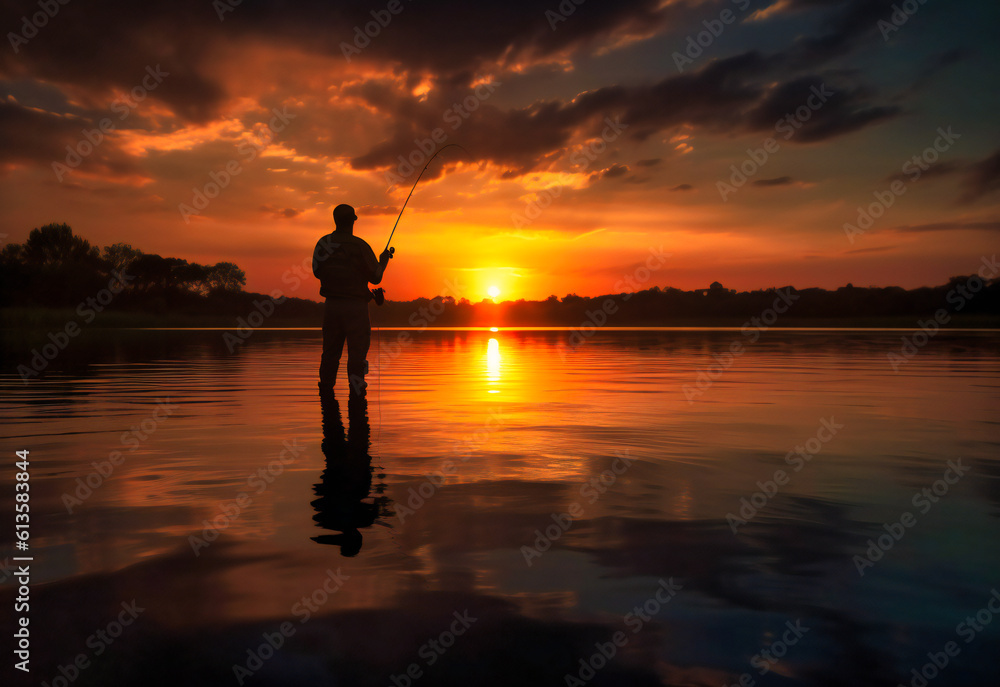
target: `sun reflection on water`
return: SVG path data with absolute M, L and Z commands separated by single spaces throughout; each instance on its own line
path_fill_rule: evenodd
M 490 386 L 495 385 L 500 379 L 501 356 L 498 339 L 493 338 L 489 338 L 486 358 L 487 372 L 487 378 Z M 490 388 L 488 393 L 499 393 L 499 389 Z

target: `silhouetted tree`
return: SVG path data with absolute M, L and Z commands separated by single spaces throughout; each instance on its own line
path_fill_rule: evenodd
M 235 264 L 230 262 L 219 262 L 207 269 L 207 281 L 209 288 L 213 290 L 218 289 L 226 291 L 241 291 L 246 283 L 246 273 Z
M 142 251 L 134 248 L 129 244 L 120 242 L 104 248 L 102 255 L 103 260 L 107 263 L 109 268 L 120 273 L 127 273 L 133 262 L 143 255 Z
M 172 267 L 170 275 L 172 288 L 188 291 L 202 295 L 207 295 L 209 291 L 209 268 L 201 264 L 182 261 L 182 264 L 177 264 Z
M 87 240 L 73 234 L 71 228 L 65 224 L 49 224 L 32 230 L 26 242 L 17 252 L 17 256 L 26 272 L 18 290 L 22 304 L 39 304 L 56 307 L 73 305 L 100 288 L 103 264 L 97 247 L 92 247 Z M 9 256 L 14 256 L 12 248 Z
M 95 247 L 91 247 L 89 241 L 73 234 L 71 228 L 65 223 L 49 224 L 31 231 L 23 249 L 23 259 L 28 264 L 45 268 L 62 268 L 74 264 L 85 264 L 96 265 L 99 258 L 99 250 Z

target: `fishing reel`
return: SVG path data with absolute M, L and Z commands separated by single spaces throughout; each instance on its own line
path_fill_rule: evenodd
M 385 302 L 384 289 L 382 288 L 375 288 L 370 291 L 373 298 L 377 305 L 380 306 Z

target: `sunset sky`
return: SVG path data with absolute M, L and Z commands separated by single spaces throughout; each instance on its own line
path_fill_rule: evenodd
M 331 210 L 341 202 L 357 207 L 356 232 L 380 253 L 410 187 L 432 151 L 454 142 L 434 160 L 412 197 L 393 240 L 397 253 L 383 285 L 394 300 L 453 292 L 478 302 L 495 285 L 502 299 L 616 293 L 655 250 L 671 254 L 641 287 L 705 288 L 713 281 L 741 290 L 774 286 L 931 285 L 975 271 L 1000 237 L 999 7 L 995 0 L 700 0 L 470 3 L 398 0 L 364 3 L 181 0 L 122 3 L 75 1 L 62 5 L 2 0 L 0 4 L 0 195 L 3 242 L 23 242 L 33 227 L 64 221 L 97 246 L 125 241 L 142 250 L 204 263 L 233 260 L 247 271 L 248 289 L 318 299 L 318 282 L 291 278 L 307 261 L 318 238 L 332 229 Z M 892 202 L 864 232 L 848 237 L 844 224 L 858 225 L 858 207 L 876 203 L 876 193 Z M 732 165 L 751 171 L 737 188 Z

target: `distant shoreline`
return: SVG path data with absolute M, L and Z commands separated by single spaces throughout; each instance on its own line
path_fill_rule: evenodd
M 92 323 L 80 326 L 84 329 L 144 330 L 212 329 L 224 331 L 246 326 L 245 316 L 172 314 L 160 314 L 126 311 L 105 311 L 95 318 Z M 911 330 L 919 328 L 919 322 L 933 315 L 922 316 L 858 317 L 783 317 L 773 324 L 771 329 L 788 330 Z M 467 324 L 442 324 L 438 326 L 414 326 L 395 317 L 379 317 L 381 308 L 371 305 L 372 325 L 383 330 L 479 331 L 496 327 L 504 331 L 557 331 L 590 330 L 590 324 L 491 322 Z M 0 329 L 11 331 L 60 331 L 69 321 L 80 322 L 73 309 L 34 308 L 0 308 Z M 641 331 L 695 329 L 740 329 L 747 321 L 746 317 L 678 317 L 659 322 L 618 323 L 592 327 L 598 331 Z M 1000 315 L 980 314 L 953 314 L 951 321 L 941 330 L 968 331 L 1000 330 Z M 256 329 L 267 331 L 320 329 L 322 317 L 282 317 L 277 313 Z

